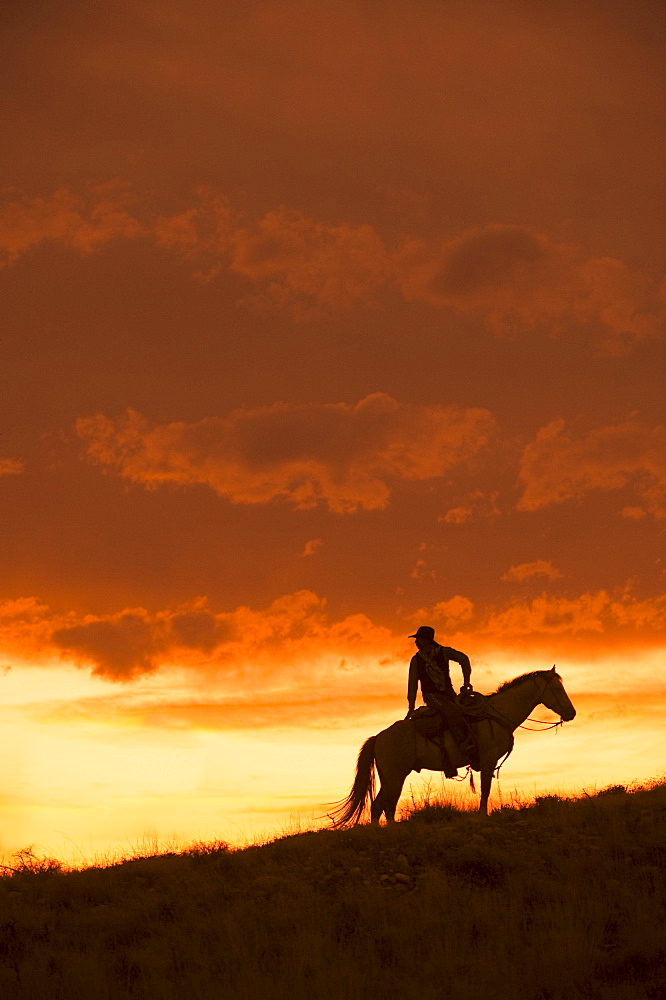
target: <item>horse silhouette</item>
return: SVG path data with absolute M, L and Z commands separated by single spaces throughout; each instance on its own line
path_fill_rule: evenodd
M 414 721 L 410 719 L 397 722 L 365 741 L 359 753 L 355 779 L 350 793 L 329 816 L 332 828 L 337 829 L 362 821 L 369 801 L 371 822 L 378 823 L 383 813 L 389 823 L 394 822 L 396 809 L 406 777 L 415 770 L 443 771 L 442 754 L 439 746 L 419 733 Z M 510 753 L 513 747 L 513 731 L 524 722 L 537 705 L 542 704 L 560 716 L 562 722 L 575 719 L 576 711 L 563 686 L 561 677 L 554 668 L 547 670 L 538 670 L 522 675 L 502 684 L 495 693 L 484 699 L 487 710 L 476 723 L 477 750 L 462 754 L 449 732 L 444 735 L 445 747 L 454 767 L 469 766 L 481 774 L 480 812 L 486 814 L 493 775 L 499 761 Z M 375 765 L 380 779 L 380 789 L 375 797 Z

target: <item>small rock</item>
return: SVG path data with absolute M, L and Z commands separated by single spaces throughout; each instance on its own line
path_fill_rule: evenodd
M 402 853 L 397 856 L 396 862 L 396 866 L 402 871 L 407 871 L 409 868 L 409 862 L 405 854 Z
M 361 874 L 362 869 L 357 866 L 350 869 L 350 875 L 357 875 Z
M 409 884 L 411 880 L 409 876 L 405 874 L 401 873 L 397 873 L 394 877 L 396 882 L 404 884 Z

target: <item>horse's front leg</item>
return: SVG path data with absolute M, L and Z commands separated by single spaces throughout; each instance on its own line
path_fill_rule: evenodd
M 491 787 L 494 770 L 494 766 L 484 766 L 481 770 L 481 788 L 479 808 L 480 813 L 487 816 L 488 812 L 488 803 Z
M 488 812 L 488 804 L 493 776 L 498 758 L 498 749 L 491 722 L 482 722 L 479 726 L 479 747 L 481 786 L 479 809 L 480 814 L 487 816 Z

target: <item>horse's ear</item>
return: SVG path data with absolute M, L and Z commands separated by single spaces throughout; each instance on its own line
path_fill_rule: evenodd
M 556 668 L 554 664 L 550 671 L 551 674 L 555 674 L 556 672 Z

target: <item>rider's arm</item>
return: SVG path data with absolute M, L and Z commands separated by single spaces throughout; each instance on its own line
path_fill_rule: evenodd
M 419 679 L 418 674 L 418 668 L 416 660 L 416 656 L 414 656 L 410 663 L 408 681 L 408 691 L 407 695 L 408 701 L 408 713 L 414 712 L 418 688 L 418 683 Z
M 450 647 L 444 647 L 444 652 L 447 658 L 456 661 L 461 667 L 463 678 L 463 683 L 466 687 L 470 685 L 471 671 L 471 664 L 467 655 Z

